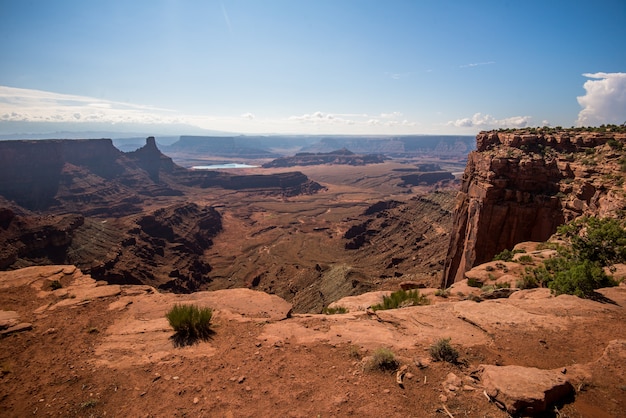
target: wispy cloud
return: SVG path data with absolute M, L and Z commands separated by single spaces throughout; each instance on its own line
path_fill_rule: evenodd
M 117 123 L 139 123 L 162 124 L 182 123 L 180 115 L 169 109 L 111 101 L 82 96 L 62 94 L 37 90 L 0 86 L 0 121 L 41 122 L 94 122 Z
M 461 68 L 471 68 L 480 66 L 491 65 L 497 63 L 494 61 L 488 61 L 487 62 L 483 62 L 471 63 L 458 66 Z
M 463 118 L 448 122 L 446 126 L 451 126 L 459 128 L 476 128 L 483 129 L 506 128 L 521 128 L 526 127 L 530 123 L 531 117 L 529 116 L 515 116 L 501 119 L 497 119 L 491 115 L 487 114 L 476 113 L 471 117 Z
M 626 73 L 609 73 L 600 72 L 596 73 L 586 73 L 582 75 L 591 79 L 586 81 L 583 86 L 586 91 L 585 95 L 577 97 L 578 103 L 584 108 L 579 112 L 577 123 L 580 126 L 590 126 L 604 124 L 620 124 L 626 122 Z
M 223 2 L 220 2 L 222 13 L 226 24 L 230 33 L 232 34 L 232 28 L 230 19 Z

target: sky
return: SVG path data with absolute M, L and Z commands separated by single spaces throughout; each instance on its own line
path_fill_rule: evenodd
M 435 0 L 106 0 L 0 0 L 0 130 L 0 134 L 46 129 L 55 130 L 131 129 L 135 127 L 152 131 L 205 129 L 240 133 L 295 134 L 474 134 L 487 129 L 533 126 L 589 126 L 626 121 L 626 1 L 530 0 L 459 1 Z

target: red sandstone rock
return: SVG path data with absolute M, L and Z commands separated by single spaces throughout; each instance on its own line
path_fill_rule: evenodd
M 543 370 L 535 368 L 518 366 L 504 366 L 480 365 L 481 381 L 486 393 L 492 400 L 501 405 L 511 414 L 529 414 L 533 415 L 547 410 L 549 406 L 565 398 L 573 393 L 574 389 L 564 374 L 559 370 Z
M 477 265 L 491 260 L 494 255 L 523 241 L 546 241 L 555 231 L 558 226 L 583 214 L 608 215 L 625 206 L 625 200 L 619 185 L 607 184 L 607 178 L 619 170 L 619 155 L 610 152 L 611 147 L 605 143 L 610 139 L 626 141 L 626 133 L 573 132 L 563 131 L 558 133 L 482 132 L 477 137 L 477 149 L 469 155 L 455 209 L 450 243 L 444 267 L 442 286 L 447 287 L 457 281 L 463 280 L 465 272 Z

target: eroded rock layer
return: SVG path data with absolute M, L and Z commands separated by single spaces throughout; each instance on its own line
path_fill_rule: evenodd
M 491 260 L 494 255 L 523 241 L 544 241 L 553 234 L 558 226 L 583 214 L 608 215 L 626 207 L 623 182 L 624 148 L 626 133 L 607 130 L 593 132 L 572 129 L 568 130 L 530 130 L 482 132 L 477 137 L 477 150 L 470 153 L 455 208 L 451 239 L 445 263 L 442 285 L 446 287 L 463 278 L 463 274 L 473 266 Z

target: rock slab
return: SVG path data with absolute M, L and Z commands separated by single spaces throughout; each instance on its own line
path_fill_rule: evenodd
M 530 367 L 481 365 L 479 369 L 482 383 L 488 396 L 495 402 L 506 409 L 509 414 L 518 414 L 533 415 L 547 410 L 549 406 L 568 397 L 574 392 L 574 388 L 564 374 L 559 370 L 544 370 Z

